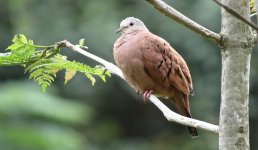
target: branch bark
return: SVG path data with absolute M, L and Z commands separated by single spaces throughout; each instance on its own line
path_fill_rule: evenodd
M 158 10 L 165 15 L 177 22 L 183 25 L 191 30 L 204 37 L 220 45 L 222 41 L 221 39 L 221 35 L 210 30 L 209 30 L 185 16 L 161 0 L 145 0 L 151 4 Z
M 205 122 L 190 118 L 185 117 L 178 114 L 172 111 L 165 105 L 156 97 L 154 95 L 150 95 L 149 100 L 161 110 L 164 115 L 167 119 L 167 120 L 172 122 L 173 121 L 184 125 L 198 128 L 202 129 L 218 134 L 219 129 L 217 125 L 215 125 Z M 65 40 L 64 40 L 57 43 L 60 47 L 66 47 L 75 51 L 98 62 L 105 66 L 111 73 L 116 75 L 124 79 L 124 77 L 121 70 L 115 65 L 101 58 L 81 49 L 79 46 L 71 44 L 69 41 Z

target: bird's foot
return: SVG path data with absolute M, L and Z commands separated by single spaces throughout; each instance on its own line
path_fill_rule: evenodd
M 143 94 L 143 98 L 145 105 L 147 101 L 147 100 L 149 97 L 153 92 L 153 90 L 148 90 L 144 92 Z

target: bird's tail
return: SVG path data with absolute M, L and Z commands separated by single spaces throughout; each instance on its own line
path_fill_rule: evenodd
M 188 126 L 187 127 L 189 132 L 192 137 L 193 138 L 197 138 L 198 137 L 198 133 L 196 128 Z M 189 116 L 185 116 L 191 118 L 192 118 L 190 113 L 189 112 Z
M 182 96 L 179 100 L 178 98 L 176 99 L 172 99 L 172 101 L 178 110 L 180 114 L 189 118 L 192 118 L 190 111 L 190 108 L 188 95 L 186 95 Z M 190 135 L 193 137 L 191 138 L 195 138 L 198 137 L 198 133 L 196 128 L 188 126 L 187 127 L 188 128 Z

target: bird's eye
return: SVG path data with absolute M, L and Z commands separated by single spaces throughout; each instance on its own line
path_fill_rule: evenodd
M 132 22 L 131 21 L 130 26 L 133 26 L 135 24 Z

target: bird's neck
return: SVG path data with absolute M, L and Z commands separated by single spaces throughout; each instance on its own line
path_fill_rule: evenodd
M 122 34 L 127 35 L 133 35 L 143 32 L 148 32 L 150 31 L 146 28 L 141 28 L 143 27 L 139 28 L 141 27 L 134 27 L 136 28 L 132 28 L 127 30 Z
M 119 47 L 126 43 L 127 42 L 135 38 L 135 36 L 137 36 L 144 32 L 148 32 L 150 31 L 146 28 L 133 28 L 128 30 L 127 30 L 124 32 L 123 33 L 120 38 L 118 38 L 116 43 L 115 46 L 115 47 Z

